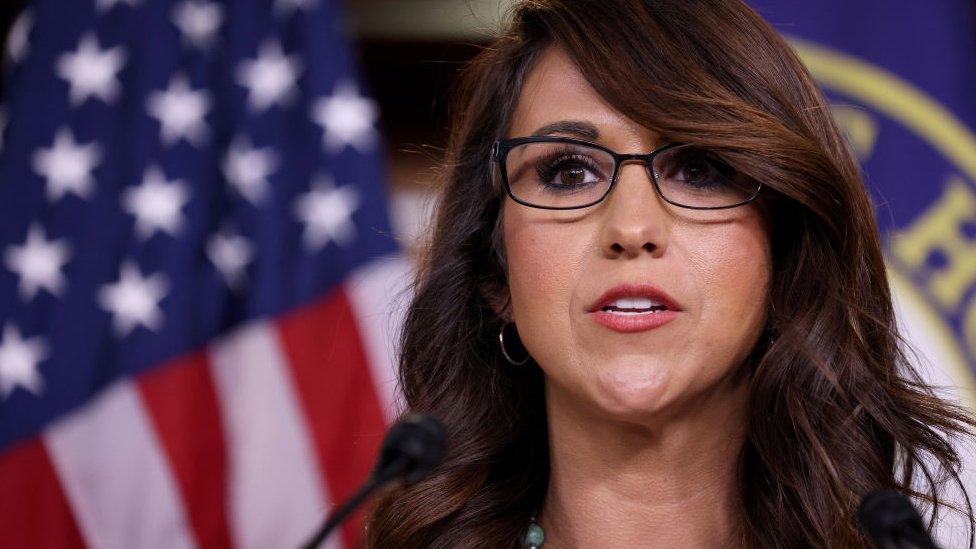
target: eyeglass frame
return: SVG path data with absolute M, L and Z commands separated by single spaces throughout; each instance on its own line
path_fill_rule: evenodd
M 690 206 L 677 203 L 667 198 L 660 188 L 652 161 L 659 153 L 689 144 L 678 142 L 667 143 L 648 153 L 618 153 L 601 144 L 576 138 L 557 136 L 529 136 L 495 140 L 491 149 L 491 158 L 498 166 L 502 182 L 507 194 L 517 203 L 534 208 L 550 210 L 569 210 L 586 208 L 598 204 L 608 196 L 615 186 L 621 165 L 626 161 L 635 159 L 643 161 L 651 177 L 654 188 L 660 197 L 667 202 L 677 207 L 696 210 L 718 210 L 734 208 L 753 202 L 759 195 L 763 187 L 762 182 L 758 181 L 756 191 L 748 198 L 735 204 L 724 206 Z M 515 196 L 509 183 L 506 163 L 508 153 L 517 146 L 534 142 L 557 143 L 567 143 L 592 147 L 609 154 L 614 159 L 614 168 L 607 190 L 598 199 L 580 206 L 543 206 L 529 203 Z

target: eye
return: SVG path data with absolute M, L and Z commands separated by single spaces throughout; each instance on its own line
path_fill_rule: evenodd
M 674 154 L 661 159 L 664 161 L 659 172 L 665 179 L 693 189 L 706 190 L 724 187 L 730 184 L 736 175 L 736 170 L 711 152 L 696 148 L 684 148 Z
M 605 180 L 605 175 L 597 163 L 587 155 L 575 153 L 556 152 L 540 158 L 536 164 L 536 168 L 539 184 L 548 188 L 561 189 L 577 189 L 597 184 Z

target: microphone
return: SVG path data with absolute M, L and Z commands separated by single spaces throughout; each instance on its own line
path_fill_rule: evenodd
M 431 416 L 417 413 L 410 413 L 390 428 L 381 446 L 379 456 L 373 470 L 367 479 L 353 495 L 336 510 L 302 548 L 307 549 L 314 549 L 322 543 L 333 529 L 343 522 L 354 509 L 374 490 L 400 477 L 408 484 L 414 483 L 424 478 L 440 461 L 443 455 L 446 437 L 446 430 L 440 421 Z
M 879 549 L 938 549 L 925 528 L 919 514 L 907 497 L 894 490 L 877 490 L 868 494 L 863 498 L 858 511 L 858 521 L 861 529 Z

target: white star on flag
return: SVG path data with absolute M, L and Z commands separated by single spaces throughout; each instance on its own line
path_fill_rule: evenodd
M 159 231 L 175 236 L 181 231 L 184 220 L 180 210 L 189 202 L 189 190 L 182 180 L 167 181 L 161 169 L 157 166 L 151 166 L 146 169 L 141 185 L 126 189 L 122 194 L 122 209 L 135 217 L 135 231 L 141 239 L 146 240 Z
M 63 127 L 56 132 L 53 146 L 49 149 L 38 149 L 31 158 L 34 171 L 47 179 L 46 194 L 51 202 L 58 200 L 68 193 L 73 193 L 82 198 L 87 198 L 91 194 L 94 181 L 91 173 L 95 166 L 101 159 L 101 150 L 95 142 L 84 145 L 76 143 L 69 127 Z
M 280 16 L 286 16 L 298 10 L 309 11 L 317 7 L 320 0 L 275 0 L 274 7 L 275 13 Z
M 69 94 L 71 105 L 77 107 L 90 97 L 95 96 L 107 103 L 112 103 L 120 96 L 121 84 L 116 75 L 123 68 L 127 56 L 123 47 L 119 46 L 109 49 L 100 49 L 96 36 L 90 32 L 81 37 L 76 51 L 63 54 L 56 61 L 56 74 L 69 82 L 70 90 Z
M 163 273 L 155 273 L 148 277 L 143 277 L 138 268 L 132 261 L 125 261 L 121 267 L 119 282 L 105 285 L 99 290 L 98 299 L 100 306 L 112 315 L 114 328 L 118 337 L 124 337 L 140 325 L 152 331 L 159 331 L 164 321 L 164 316 L 158 305 L 168 292 L 170 284 Z
M 379 137 L 373 125 L 378 118 L 378 110 L 374 101 L 360 95 L 356 84 L 349 79 L 336 85 L 333 96 L 318 98 L 312 106 L 312 119 L 325 129 L 323 144 L 326 150 L 333 153 L 341 151 L 348 144 L 364 153 L 371 151 Z
M 204 118 L 213 101 L 206 90 L 192 91 L 187 78 L 184 74 L 177 74 L 172 77 L 166 90 L 151 93 L 147 102 L 147 108 L 149 115 L 159 120 L 161 127 L 161 140 L 168 145 L 172 145 L 181 138 L 198 147 L 207 139 L 209 133 Z
M 212 236 L 207 245 L 207 253 L 210 260 L 221 273 L 230 289 L 240 290 L 243 284 L 246 266 L 251 262 L 254 256 L 254 249 L 250 242 L 245 238 L 226 228 Z
M 141 0 L 97 0 L 96 5 L 97 11 L 104 13 L 111 10 L 116 4 L 126 4 L 132 7 L 138 6 L 141 2 Z
M 200 49 L 207 49 L 213 44 L 223 19 L 223 7 L 217 3 L 198 0 L 185 0 L 174 7 L 172 14 L 172 21 L 182 34 L 184 41 Z
M 330 177 L 320 176 L 313 182 L 311 191 L 298 197 L 295 202 L 294 209 L 296 217 L 306 226 L 303 234 L 305 249 L 314 253 L 322 249 L 330 240 L 344 246 L 350 244 L 355 237 L 355 226 L 351 219 L 353 213 L 359 206 L 359 198 L 355 187 L 350 184 L 336 189 Z
M 0 342 L 0 394 L 6 399 L 19 386 L 35 395 L 40 395 L 44 388 L 44 381 L 38 371 L 38 364 L 48 357 L 47 346 L 43 339 L 38 336 L 28 339 L 23 339 L 18 328 L 12 324 L 6 323 L 3 330 L 3 336 Z
M 46 239 L 43 228 L 35 222 L 29 229 L 27 239 L 23 246 L 8 246 L 4 256 L 6 267 L 19 276 L 19 292 L 24 302 L 30 301 L 42 287 L 57 297 L 62 294 L 66 285 L 66 279 L 61 271 L 70 256 L 70 248 L 64 240 L 55 241 Z
M 9 29 L 6 44 L 6 52 L 9 59 L 14 63 L 19 63 L 23 61 L 29 52 L 29 37 L 33 24 L 33 12 L 29 9 L 25 9 L 16 19 Z
M 242 136 L 234 140 L 228 150 L 222 166 L 224 174 L 228 182 L 247 200 L 255 206 L 259 206 L 264 202 L 270 191 L 270 185 L 267 178 L 278 166 L 277 156 L 271 147 L 259 149 L 252 147 L 249 139 Z
M 285 56 L 279 41 L 267 40 L 261 46 L 255 60 L 245 59 L 239 63 L 236 73 L 236 81 L 248 89 L 248 105 L 254 111 L 263 111 L 275 104 L 283 106 L 294 100 L 298 95 L 297 81 L 303 65 L 298 55 Z

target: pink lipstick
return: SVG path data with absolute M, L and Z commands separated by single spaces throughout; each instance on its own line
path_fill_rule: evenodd
M 624 284 L 613 287 L 600 296 L 586 311 L 594 321 L 615 331 L 629 333 L 650 330 L 666 324 L 676 318 L 682 309 L 667 293 L 651 284 L 643 283 L 639 284 Z

